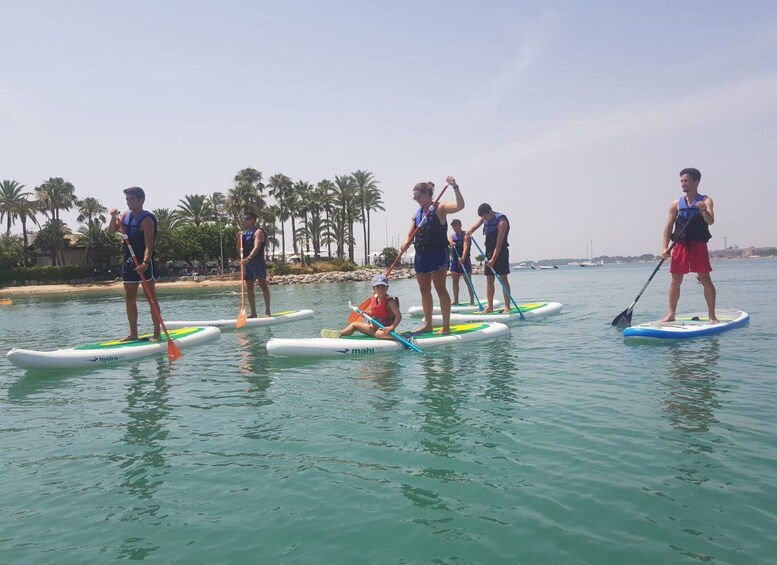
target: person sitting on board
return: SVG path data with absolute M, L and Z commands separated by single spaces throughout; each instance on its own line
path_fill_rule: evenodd
M 264 228 L 256 226 L 257 216 L 253 211 L 246 211 L 244 215 L 245 230 L 237 234 L 237 243 L 238 253 L 242 250 L 240 262 L 244 267 L 244 277 L 249 304 L 251 312 L 249 318 L 257 318 L 255 290 L 255 282 L 259 284 L 262 291 L 265 308 L 265 316 L 271 316 L 270 301 L 270 292 L 267 280 L 267 272 L 265 254 L 265 250 L 267 238 Z
M 153 324 L 153 341 L 161 341 L 160 322 L 155 313 L 152 300 L 155 300 L 155 264 L 153 260 L 155 239 L 157 234 L 157 219 L 151 212 L 144 210 L 145 192 L 141 187 L 132 187 L 124 190 L 126 202 L 129 209 L 121 213 L 115 208 L 110 210 L 111 219 L 107 228 L 107 234 L 113 234 L 120 229 L 117 222 L 121 223 L 139 262 L 137 268 L 127 245 L 123 245 L 124 259 L 122 265 L 122 275 L 125 297 L 125 306 L 130 332 L 122 341 L 133 341 L 138 339 L 138 321 L 137 296 L 142 274 L 147 281 L 146 290 L 151 296 L 147 296 L 151 309 Z
M 414 265 L 417 281 L 419 286 L 424 317 L 424 324 L 412 333 L 420 333 L 433 330 L 433 307 L 432 284 L 437 292 L 442 319 L 441 334 L 450 334 L 451 299 L 447 289 L 447 276 L 449 252 L 447 233 L 447 215 L 462 210 L 465 206 L 463 198 L 454 177 L 448 175 L 446 182 L 454 189 L 456 202 L 440 202 L 433 208 L 434 183 L 430 182 L 417 183 L 413 189 L 413 199 L 418 203 L 419 207 L 411 221 L 407 238 L 401 249 L 402 254 L 413 242 L 416 252 Z
M 460 219 L 453 219 L 450 225 L 454 232 L 449 239 L 449 244 L 452 251 L 450 262 L 450 268 L 452 280 L 453 298 L 453 304 L 459 304 L 459 284 L 463 274 L 469 294 L 470 305 L 474 305 L 474 298 L 473 289 L 470 284 L 470 280 L 467 275 L 471 275 L 472 271 L 470 256 L 470 238 L 462 228 L 462 223 Z
M 696 273 L 698 281 L 702 284 L 704 295 L 708 308 L 708 314 L 710 322 L 718 322 L 716 315 L 716 290 L 710 275 L 712 268 L 710 263 L 707 242 L 711 237 L 708 226 L 714 223 L 713 201 L 710 197 L 698 193 L 701 176 L 700 170 L 693 168 L 686 168 L 680 171 L 680 183 L 684 195 L 671 203 L 668 217 L 663 234 L 662 257 L 667 260 L 670 256 L 668 250 L 671 240 L 676 241 L 671 253 L 671 264 L 670 271 L 672 278 L 669 289 L 669 310 L 662 322 L 674 322 L 684 275 L 690 272 Z
M 485 258 L 486 266 L 485 271 L 486 279 L 487 307 L 482 312 L 487 313 L 493 312 L 493 303 L 495 289 L 494 285 L 495 281 L 494 273 L 499 276 L 502 283 L 505 304 L 504 313 L 511 314 L 511 291 L 508 276 L 510 271 L 509 260 L 509 244 L 507 239 L 510 229 L 509 219 L 503 214 L 493 211 L 491 206 L 487 203 L 482 203 L 477 210 L 479 220 L 466 233 L 471 236 L 482 224 L 485 241 Z
M 370 300 L 369 306 L 364 310 L 367 314 L 385 327 L 381 328 L 377 325 L 369 322 L 365 319 L 353 322 L 341 330 L 329 330 L 325 329 L 321 331 L 322 337 L 338 337 L 351 335 L 357 330 L 366 335 L 382 339 L 394 339 L 390 334 L 395 331 L 402 319 L 398 298 L 389 296 L 388 291 L 388 278 L 381 273 L 373 277 L 372 281 L 373 295 Z

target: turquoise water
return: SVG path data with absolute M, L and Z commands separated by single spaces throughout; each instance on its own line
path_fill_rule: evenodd
M 318 362 L 268 358 L 264 345 L 271 336 L 312 336 L 345 320 L 347 300 L 361 301 L 369 290 L 366 283 L 272 287 L 275 309 L 311 307 L 317 316 L 294 324 L 223 335 L 220 341 L 189 350 L 172 365 L 164 357 L 111 368 L 54 375 L 27 374 L 0 358 L 0 559 L 4 563 L 93 563 L 123 559 L 195 563 L 692 563 L 772 563 L 777 550 L 777 448 L 775 360 L 777 261 L 733 261 L 714 264 L 720 306 L 739 307 L 752 313 L 751 326 L 719 336 L 671 345 L 627 345 L 609 322 L 629 305 L 654 267 L 646 264 L 515 272 L 511 276 L 516 298 L 557 300 L 566 304 L 562 315 L 513 326 L 510 338 L 462 348 Z M 126 334 L 121 295 L 17 298 L 10 308 L 0 308 L 0 351 L 16 346 L 48 350 Z M 162 313 L 169 319 L 234 317 L 239 309 L 239 295 L 224 290 L 161 291 Z M 659 274 L 635 307 L 634 324 L 664 315 L 668 271 Z M 689 278 L 684 285 L 681 311 L 704 310 L 701 287 Z M 416 282 L 410 279 L 391 284 L 404 309 L 418 303 Z M 142 330 L 150 327 L 147 309 L 141 308 Z M 416 321 L 406 318 L 401 327 L 410 329 Z

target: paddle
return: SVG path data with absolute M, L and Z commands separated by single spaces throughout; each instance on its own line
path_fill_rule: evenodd
M 409 239 L 412 240 L 431 214 L 436 208 L 442 196 L 450 185 L 446 184 L 432 204 L 429 208 L 419 224 L 412 233 Z M 388 269 L 384 274 L 387 278 L 393 269 L 399 262 L 407 248 L 400 249 L 400 250 L 397 256 Z M 354 311 L 349 316 L 348 323 L 352 323 L 359 319 L 359 315 Z M 368 306 L 372 296 L 372 295 L 360 303 L 359 308 L 363 310 Z
M 245 289 L 244 266 L 242 262 L 243 256 L 243 238 L 241 233 L 240 238 L 240 247 L 239 245 L 240 257 L 241 289 L 241 308 L 238 315 L 236 323 L 236 328 L 240 328 L 246 325 L 247 321 L 247 313 L 245 307 Z
M 480 254 L 485 258 L 486 265 L 492 272 L 499 283 L 503 290 L 508 296 L 510 300 L 516 309 L 522 321 L 525 321 L 526 319 L 520 308 L 515 300 L 512 296 L 507 290 L 501 278 L 492 268 L 487 266 L 488 258 L 477 242 L 474 237 L 470 236 L 471 240 L 474 244 L 478 250 Z
M 478 304 L 479 311 L 482 311 L 484 309 L 482 304 L 474 288 L 474 286 L 470 277 L 466 270 L 462 264 L 462 271 L 469 286 L 472 290 L 474 297 Z M 457 260 L 461 259 L 460 258 L 458 251 L 454 244 L 453 250 Z
M 365 318 L 369 322 L 374 324 L 382 329 L 386 329 L 386 327 L 366 313 L 359 306 L 353 306 L 349 301 L 349 308 L 355 313 Z M 390 331 L 389 334 L 390 335 L 408 348 L 413 350 L 419 353 L 423 353 L 423 351 L 415 345 L 402 337 L 394 331 Z
M 634 307 L 637 302 L 665 261 L 663 257 L 662 258 L 630 306 L 613 319 L 610 325 L 624 328 L 630 326 Z M 690 222 L 689 219 L 683 226 L 676 236 L 675 239 L 667 249 L 667 254 L 670 254 L 677 240 L 681 239 L 684 234 L 686 229 Z
M 144 291 L 154 313 L 159 321 L 167 339 L 168 347 L 168 357 L 171 361 L 179 358 L 183 355 L 180 350 L 171 338 L 162 318 L 156 299 L 149 289 L 147 281 L 144 275 L 138 271 Z M 136 269 L 141 265 L 129 241 L 129 239 L 124 229 L 123 222 L 117 218 L 117 222 L 120 232 L 134 262 Z

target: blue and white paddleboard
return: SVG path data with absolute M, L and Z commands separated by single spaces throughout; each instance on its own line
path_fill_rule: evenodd
M 675 321 L 669 322 L 653 321 L 625 328 L 623 333 L 624 339 L 644 338 L 653 339 L 685 339 L 712 335 L 728 331 L 737 328 L 745 326 L 749 323 L 750 317 L 748 313 L 737 309 L 724 309 L 717 312 L 718 322 L 710 322 L 707 313 L 693 313 L 678 315 Z

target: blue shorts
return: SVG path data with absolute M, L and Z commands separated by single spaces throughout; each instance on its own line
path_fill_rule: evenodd
M 243 280 L 247 280 L 266 279 L 266 263 L 260 260 L 251 261 L 244 266 L 244 275 Z
M 472 270 L 471 262 L 470 258 L 466 258 L 463 265 L 460 265 L 458 260 L 454 256 L 450 263 L 450 271 L 453 273 L 461 273 L 465 272 L 471 274 Z
M 509 249 L 504 247 L 501 250 L 494 266 L 494 271 L 499 275 L 506 275 L 510 273 L 509 258 Z M 485 267 L 484 272 L 486 276 L 493 276 L 493 273 L 489 267 Z M 493 250 L 487 250 L 486 253 L 487 257 L 491 257 Z
M 141 281 L 140 275 L 137 273 L 133 259 L 130 256 L 122 265 L 122 279 L 124 283 L 140 283 Z M 147 281 L 156 281 L 155 270 L 155 262 L 152 260 L 144 274 Z
M 448 247 L 439 249 L 419 250 L 416 251 L 414 266 L 416 273 L 431 273 L 447 269 L 449 260 Z

